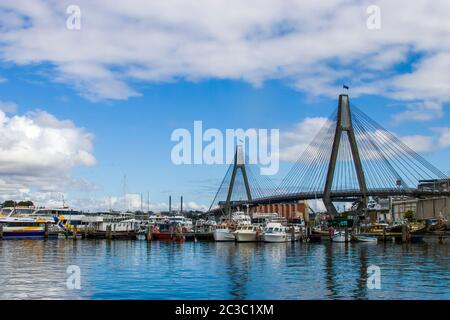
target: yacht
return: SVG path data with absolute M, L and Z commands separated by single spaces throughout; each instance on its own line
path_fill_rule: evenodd
M 264 230 L 263 237 L 263 241 L 266 242 L 286 242 L 291 241 L 291 234 L 288 232 L 287 227 L 283 226 L 281 223 L 275 222 L 272 222 L 268 223 Z
M 239 225 L 234 233 L 235 239 L 238 242 L 255 242 L 259 240 L 260 229 L 256 226 L 250 225 Z

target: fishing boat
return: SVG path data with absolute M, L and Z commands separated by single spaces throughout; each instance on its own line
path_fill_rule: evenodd
M 250 225 L 242 225 L 237 227 L 236 231 L 234 232 L 235 240 L 238 242 L 255 242 L 259 240 L 260 229 L 256 226 Z
M 213 233 L 214 240 L 218 242 L 223 242 L 227 241 L 232 242 L 230 241 L 235 241 L 235 236 L 233 228 L 230 225 L 226 224 L 221 224 L 217 225 Z
M 153 239 L 158 240 L 166 240 L 183 242 L 185 239 L 185 235 L 182 226 L 178 223 L 171 222 L 171 223 L 160 224 L 156 226 L 153 230 L 152 235 Z
M 333 242 L 337 242 L 341 243 L 345 242 L 349 242 L 351 241 L 351 237 L 350 234 L 347 234 L 347 241 L 345 237 L 345 232 L 343 231 L 336 231 L 332 237 L 331 235 L 331 239 Z
M 263 235 L 263 241 L 266 242 L 271 243 L 275 243 L 286 242 L 291 241 L 291 235 L 288 231 L 287 233 L 287 228 L 280 223 L 276 222 L 272 222 L 268 223 L 264 230 Z

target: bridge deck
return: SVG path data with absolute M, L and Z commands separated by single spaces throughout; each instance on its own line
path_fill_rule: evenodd
M 324 192 L 306 192 L 302 193 L 279 195 L 275 195 L 267 197 L 255 199 L 251 201 L 235 201 L 231 204 L 234 207 L 248 204 L 252 206 L 259 205 L 282 203 L 297 202 L 295 201 L 322 199 Z M 426 198 L 433 197 L 450 196 L 450 190 L 431 190 L 407 189 L 401 188 L 403 189 L 373 189 L 368 191 L 364 196 L 388 197 L 395 196 L 402 196 L 414 198 Z M 363 196 L 362 192 L 358 190 L 352 190 L 348 191 L 331 192 L 331 198 L 337 202 L 342 201 L 344 202 L 358 199 Z M 225 205 L 225 202 L 219 202 L 219 205 Z M 221 210 L 219 208 L 211 211 Z

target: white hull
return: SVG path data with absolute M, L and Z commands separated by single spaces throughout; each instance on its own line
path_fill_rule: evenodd
M 357 241 L 362 242 L 377 243 L 377 239 L 376 237 L 362 236 L 356 236 Z
M 331 240 L 334 242 L 338 242 L 342 243 L 346 242 L 345 239 L 345 234 L 343 233 L 338 233 L 333 236 L 332 236 Z M 351 238 L 350 235 L 348 235 L 347 240 L 347 242 L 350 242 Z
M 287 242 L 291 240 L 291 239 L 290 235 L 286 234 L 264 234 L 263 237 L 264 242 L 272 243 L 276 243 Z
M 213 232 L 214 240 L 219 242 L 230 241 L 235 241 L 235 238 L 234 233 L 233 233 L 229 231 L 228 232 L 218 231 L 217 230 Z
M 250 233 L 244 233 L 238 232 L 236 233 L 235 234 L 235 238 L 237 242 L 254 242 L 258 241 L 256 232 Z

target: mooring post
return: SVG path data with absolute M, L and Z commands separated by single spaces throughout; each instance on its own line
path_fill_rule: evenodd
M 76 240 L 77 238 L 77 228 L 78 227 L 74 226 L 73 231 L 73 239 Z
M 153 226 L 152 228 L 152 226 L 148 226 L 147 228 L 146 239 L 148 241 L 152 241 Z
M 383 226 L 383 242 L 386 242 L 386 226 Z
M 406 243 L 407 241 L 407 226 L 408 225 L 404 224 L 402 226 L 402 243 Z
M 49 235 L 49 230 L 48 223 L 45 223 L 44 228 L 44 239 L 48 239 Z
M 345 230 L 345 243 L 349 242 L 348 241 L 348 228 L 346 225 Z
M 3 225 L 0 225 L 0 240 L 4 239 L 3 238 Z
M 113 239 L 112 238 L 112 227 L 111 225 L 107 225 L 106 230 L 106 238 L 109 240 Z
M 86 240 L 87 236 L 88 230 L 88 225 L 86 222 L 84 229 L 84 237 Z
M 293 225 L 291 228 L 291 241 L 294 242 L 295 240 L 295 228 Z

